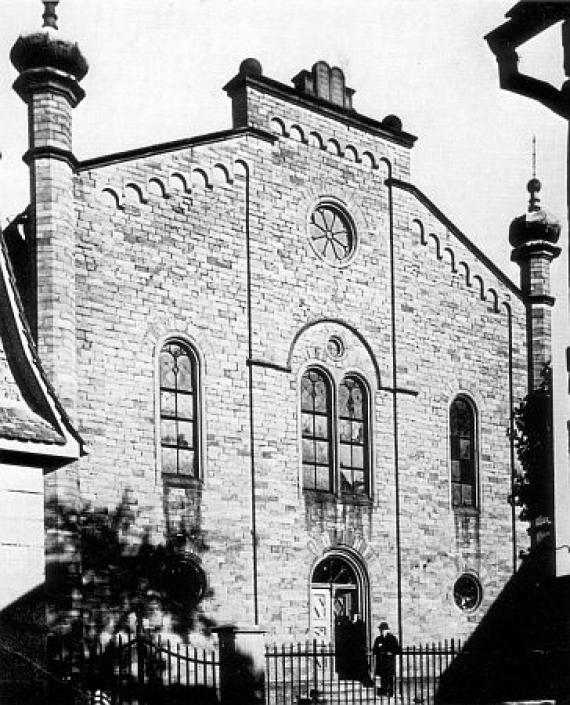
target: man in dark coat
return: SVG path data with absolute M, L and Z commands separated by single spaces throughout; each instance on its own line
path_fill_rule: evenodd
M 394 693 L 394 683 L 396 671 L 396 656 L 400 651 L 400 646 L 397 639 L 391 632 L 387 622 L 382 622 L 379 626 L 380 635 L 375 640 L 373 646 L 373 654 L 375 657 L 375 676 L 380 678 L 380 687 L 377 694 L 391 697 Z
M 348 617 L 337 618 L 335 631 L 336 661 L 336 669 L 339 679 L 359 681 L 368 687 L 372 685 L 368 666 L 365 623 L 360 619 L 359 614 L 354 614 L 351 622 Z

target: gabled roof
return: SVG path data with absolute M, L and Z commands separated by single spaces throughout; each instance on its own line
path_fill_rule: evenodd
M 520 299 L 523 303 L 527 303 L 527 298 L 520 288 L 516 286 L 508 276 L 496 265 L 450 220 L 443 213 L 418 187 L 411 183 L 391 177 L 385 182 L 390 186 L 410 193 L 467 249 L 515 296 Z
M 21 460 L 44 465 L 59 465 L 78 458 L 82 453 L 83 442 L 58 398 L 41 365 L 33 337 L 27 321 L 4 237 L 0 235 L 0 350 L 4 371 L 4 383 L 0 389 L 0 458 L 9 454 L 12 459 L 22 454 Z

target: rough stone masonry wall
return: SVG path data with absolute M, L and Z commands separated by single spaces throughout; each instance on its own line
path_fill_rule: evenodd
M 403 592 L 408 636 L 419 640 L 427 631 L 442 639 L 451 633 L 466 636 L 495 599 L 513 570 L 511 510 L 507 500 L 510 493 L 510 448 L 506 433 L 509 422 L 509 308 L 512 313 L 512 380 L 515 405 L 526 392 L 525 308 L 519 299 L 413 197 L 395 189 L 398 368 L 398 384 L 418 390 L 417 398 L 403 397 L 399 418 L 403 440 L 401 445 Z M 478 411 L 479 511 L 475 514 L 455 512 L 450 507 L 448 428 L 449 404 L 459 392 L 469 394 Z M 452 586 L 457 576 L 466 570 L 478 574 L 483 586 L 482 609 L 472 614 L 460 612 L 453 603 Z M 519 548 L 528 548 L 528 537 L 519 521 L 514 531 Z
M 513 309 L 513 378 L 515 402 L 524 394 L 526 375 L 524 308 L 514 293 L 438 223 L 442 256 L 455 258 L 453 266 L 428 252 L 412 223 L 412 213 L 434 228 L 426 209 L 401 196 L 395 212 L 396 308 L 399 385 L 418 394 L 398 397 L 398 422 L 402 516 L 403 623 L 406 640 L 467 636 L 512 572 L 510 486 L 510 449 L 506 434 L 509 418 L 508 326 L 504 300 Z M 385 385 L 391 382 L 391 353 L 387 191 L 382 174 L 347 157 L 347 150 L 327 151 L 309 133 L 332 135 L 339 145 L 351 144 L 357 152 L 393 156 L 395 177 L 407 178 L 405 149 L 380 141 L 362 146 L 357 131 L 296 107 L 284 106 L 271 98 L 250 95 L 251 121 L 282 133 L 275 147 L 271 166 L 262 163 L 252 175 L 252 192 L 259 185 L 262 230 L 259 234 L 259 258 L 254 257 L 254 317 L 259 355 L 279 364 L 297 360 L 290 350 L 294 336 L 304 326 L 322 319 L 335 319 L 354 327 L 371 348 Z M 304 525 L 310 538 L 304 551 L 301 538 L 296 562 L 287 557 L 287 580 L 307 583 L 314 563 L 332 545 L 354 550 L 356 545 L 370 578 L 372 620 L 388 617 L 395 622 L 395 569 L 393 469 L 391 404 L 375 391 L 374 499 L 370 506 L 356 506 L 332 499 L 316 504 L 309 494 L 300 497 L 305 517 L 289 509 L 282 535 L 288 535 L 289 527 Z M 480 515 L 460 516 L 451 510 L 448 453 L 448 409 L 453 397 L 460 392 L 471 393 L 479 413 Z M 337 197 L 354 217 L 359 236 L 359 253 L 347 269 L 332 269 L 312 252 L 306 233 L 309 211 L 318 197 Z M 295 506 L 294 486 L 300 470 L 298 461 L 288 462 L 289 452 L 257 463 L 260 476 L 281 478 L 278 496 L 287 507 Z M 279 558 L 291 545 L 277 535 L 271 501 L 265 509 L 260 501 L 260 526 L 272 526 L 265 550 L 260 551 L 260 570 L 275 581 L 283 562 Z M 477 572 L 484 587 L 484 605 L 475 614 L 462 614 L 453 603 L 452 586 L 464 570 Z M 303 366 L 316 361 L 331 369 L 325 350 L 327 336 L 323 334 L 292 368 L 295 393 L 286 395 L 288 409 L 298 395 L 298 382 Z M 276 446 L 283 437 L 292 451 L 298 434 L 297 421 L 291 417 L 286 434 L 274 435 L 272 425 L 262 430 L 264 447 Z M 298 614 L 307 614 L 306 597 L 300 592 L 290 631 L 299 630 Z M 274 297 L 266 296 L 273 280 L 281 283 Z M 515 529 L 519 542 L 527 543 L 522 526 Z M 344 371 L 365 369 L 346 361 Z M 453 244 L 454 254 L 444 252 L 444 244 Z M 369 374 L 364 374 L 374 390 L 377 384 Z M 275 403 L 283 399 L 281 385 Z M 290 604 L 295 590 L 286 593 Z M 272 253 L 267 239 L 276 243 Z
M 397 177 L 408 178 L 408 150 L 268 96 L 251 95 L 259 104 L 259 127 L 282 131 L 274 116 L 290 120 L 275 144 L 249 136 L 81 171 L 76 184 L 78 226 L 76 260 L 80 430 L 91 452 L 81 463 L 81 493 L 97 504 L 115 505 L 127 489 L 142 518 L 158 534 L 165 525 L 164 509 L 200 523 L 208 548 L 202 556 L 214 596 L 203 607 L 216 621 L 252 620 L 250 469 L 246 299 L 245 204 L 246 179 L 236 160 L 249 163 L 253 359 L 277 364 L 277 368 L 253 367 L 260 619 L 274 638 L 304 638 L 310 633 L 309 584 L 313 567 L 332 545 L 359 557 L 369 576 L 371 621 L 396 620 L 396 542 L 392 394 L 390 275 L 388 192 L 382 158 L 389 158 Z M 429 254 L 410 218 L 430 219 L 414 200 L 395 193 L 398 371 L 399 383 L 418 395 L 398 395 L 402 531 L 404 633 L 407 641 L 466 635 L 483 610 L 467 618 L 454 607 L 450 592 L 455 577 L 465 568 L 480 570 L 487 606 L 510 572 L 510 508 L 506 502 L 510 472 L 508 460 L 505 314 L 489 311 L 490 301 L 477 301 L 475 284 L 468 288 L 445 262 Z M 371 501 L 350 502 L 312 496 L 300 488 L 299 381 L 308 364 L 320 364 L 339 382 L 347 371 L 359 371 L 370 387 L 373 493 Z M 205 443 L 203 483 L 197 488 L 165 490 L 156 467 L 156 351 L 167 334 L 187 335 L 202 356 L 202 411 Z M 479 519 L 458 520 L 450 509 L 447 440 L 448 404 L 456 391 L 471 392 L 480 412 L 481 512 Z M 338 199 L 355 219 L 359 251 L 347 268 L 332 268 L 314 253 L 306 233 L 312 205 L 324 196 Z M 514 315 L 516 392 L 521 393 L 524 362 L 524 318 L 520 304 L 509 294 Z M 506 288 L 457 242 L 455 251 L 504 298 Z M 340 362 L 328 357 L 325 344 L 332 333 L 342 336 L 347 353 Z M 333 136 L 343 148 L 338 154 L 334 144 L 310 135 Z M 362 159 L 355 162 L 348 143 Z
M 234 174 L 234 150 L 240 151 L 239 140 L 226 143 L 143 158 L 81 173 L 76 186 L 78 217 L 77 243 L 78 357 L 80 369 L 80 430 L 90 449 L 81 466 L 81 494 L 96 505 L 115 507 L 125 493 L 140 513 L 140 523 L 157 536 L 163 531 L 169 512 L 172 525 L 181 519 L 201 527 L 208 548 L 202 556 L 213 597 L 204 608 L 218 621 L 252 620 L 248 398 L 247 375 L 247 330 L 245 293 L 244 178 Z M 170 335 L 183 336 L 193 344 L 201 359 L 201 416 L 203 420 L 204 457 L 202 482 L 191 488 L 164 488 L 157 464 L 157 400 L 156 357 L 163 340 Z

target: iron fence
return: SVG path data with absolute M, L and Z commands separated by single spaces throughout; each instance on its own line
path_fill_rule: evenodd
M 69 685 L 59 688 L 57 693 L 52 693 L 51 702 L 94 702 L 111 705 L 145 705 L 149 703 L 203 703 L 219 701 L 219 657 L 216 649 L 209 650 L 147 634 L 134 635 L 126 633 L 113 636 L 104 644 L 98 640 L 92 644 L 60 636 L 51 637 L 48 644 L 49 667 L 60 683 Z
M 147 634 L 118 634 L 104 644 L 98 642 L 91 645 L 61 637 L 51 637 L 49 643 L 49 669 L 57 686 L 46 700 L 61 705 L 72 704 L 128 705 L 218 703 L 220 698 L 220 662 L 217 650 L 200 648 Z M 394 696 L 381 695 L 369 669 L 369 678 L 360 676 L 352 678 L 346 669 L 339 669 L 334 644 L 313 640 L 304 643 L 267 645 L 265 655 L 265 679 L 266 705 L 397 705 L 433 705 L 440 677 L 462 649 L 461 642 L 453 640 L 403 648 L 396 658 L 397 663 Z M 372 656 L 368 653 L 368 665 L 373 668 Z
M 370 703 L 390 705 L 396 701 L 405 705 L 431 705 L 434 701 L 440 677 L 461 650 L 461 642 L 453 640 L 403 648 L 396 658 L 397 665 L 394 692 L 394 696 L 380 695 L 379 683 L 374 681 L 372 656 L 368 654 L 369 678 L 352 679 L 345 673 L 339 678 L 334 645 L 316 640 L 296 644 L 282 645 L 271 645 L 266 648 L 266 705 L 283 705 L 319 703 L 330 705 L 364 705 Z

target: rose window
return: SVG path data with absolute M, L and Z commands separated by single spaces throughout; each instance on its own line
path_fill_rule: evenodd
M 311 243 L 317 254 L 330 264 L 336 265 L 345 263 L 354 252 L 355 238 L 353 226 L 347 216 L 338 208 L 330 204 L 320 204 L 313 212 L 310 219 L 309 232 Z

